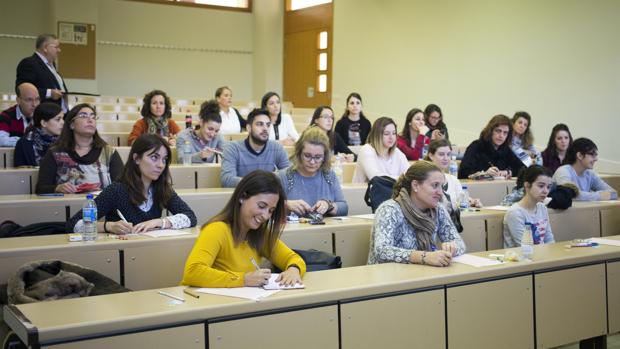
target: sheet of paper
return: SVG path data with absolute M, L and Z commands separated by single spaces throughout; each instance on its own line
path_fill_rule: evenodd
M 143 234 L 154 238 L 161 237 L 179 236 L 182 235 L 189 235 L 192 233 L 171 229 L 163 229 L 161 230 L 155 230 L 149 231 Z
M 200 288 L 195 290 L 195 292 L 239 298 L 247 299 L 257 301 L 272 295 L 280 291 L 281 290 L 266 290 L 260 287 L 239 287 L 235 288 Z
M 454 262 L 469 265 L 475 267 L 491 266 L 501 264 L 503 263 L 499 261 L 487 258 L 476 256 L 469 254 L 463 254 L 463 255 L 452 258 L 452 262 Z
M 509 208 L 509 206 L 505 206 L 497 205 L 495 206 L 485 206 L 483 207 L 484 209 L 495 210 L 507 211 Z
M 375 214 L 362 214 L 360 215 L 354 215 L 350 217 L 353 217 L 365 219 L 374 220 L 375 216 Z
M 264 285 L 263 288 L 267 290 L 276 290 L 297 289 L 302 289 L 306 287 L 303 283 L 301 284 L 298 283 L 293 285 L 285 286 L 281 286 L 278 284 L 280 283 L 275 281 L 276 279 L 279 275 L 279 273 L 272 273 L 268 282 L 268 284 Z
M 620 240 L 616 240 L 601 238 L 591 238 L 590 240 L 599 244 L 600 245 L 604 245 L 619 246 L 620 248 Z

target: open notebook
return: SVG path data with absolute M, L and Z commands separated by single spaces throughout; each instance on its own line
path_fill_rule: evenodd
M 278 273 L 272 273 L 269 280 L 267 284 L 263 286 L 264 289 L 269 290 L 276 290 L 297 289 L 301 289 L 305 288 L 305 285 L 301 283 L 297 283 L 293 285 L 286 286 L 282 286 L 278 284 L 280 283 L 275 281 L 279 275 Z

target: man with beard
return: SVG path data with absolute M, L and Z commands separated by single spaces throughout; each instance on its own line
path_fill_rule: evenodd
M 258 169 L 272 172 L 289 166 L 289 160 L 286 152 L 278 142 L 269 140 L 269 131 L 271 122 L 268 111 L 261 109 L 254 109 L 248 114 L 246 127 L 249 133 L 249 135 L 247 139 L 234 142 L 230 142 L 225 146 L 224 151 L 220 177 L 222 187 L 235 187 L 242 177 L 251 172 Z

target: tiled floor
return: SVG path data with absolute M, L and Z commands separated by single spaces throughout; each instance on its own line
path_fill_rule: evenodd
M 607 337 L 607 349 L 620 349 L 620 334 L 615 334 Z M 565 346 L 558 347 L 555 349 L 579 349 L 579 343 L 572 343 L 574 344 L 565 345 Z

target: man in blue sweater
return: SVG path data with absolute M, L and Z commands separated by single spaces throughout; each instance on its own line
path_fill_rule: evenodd
M 223 158 L 220 177 L 222 187 L 235 187 L 242 177 L 251 172 L 258 169 L 269 171 L 274 171 L 288 167 L 289 163 L 288 157 L 286 152 L 278 142 L 269 140 L 269 130 L 271 122 L 267 111 L 262 109 L 253 109 L 247 117 L 247 129 L 249 133 L 248 139 L 227 143 L 224 148 Z

